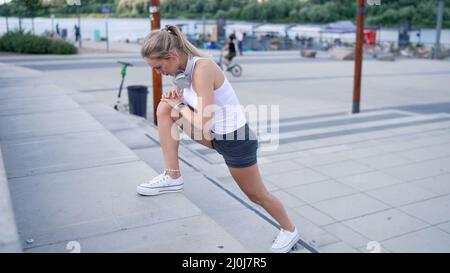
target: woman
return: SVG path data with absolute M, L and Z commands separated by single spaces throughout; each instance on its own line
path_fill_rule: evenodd
M 163 95 L 157 109 L 157 117 L 160 141 L 164 159 L 165 171 L 148 182 L 137 186 L 137 193 L 144 195 L 155 195 L 168 192 L 179 191 L 183 189 L 183 179 L 179 170 L 178 153 L 179 141 L 178 126 L 198 143 L 215 150 L 222 155 L 232 176 L 241 189 L 251 201 L 263 207 L 281 226 L 281 230 L 271 248 L 272 252 L 288 252 L 299 239 L 299 232 L 291 222 L 282 204 L 265 188 L 258 169 L 256 153 L 258 144 L 255 136 L 249 128 L 244 114 L 233 89 L 222 71 L 213 60 L 202 55 L 190 42 L 186 40 L 177 27 L 173 26 L 167 26 L 163 29 L 154 31 L 145 38 L 142 48 L 141 53 L 145 61 L 160 74 L 174 76 L 174 84 L 171 90 Z

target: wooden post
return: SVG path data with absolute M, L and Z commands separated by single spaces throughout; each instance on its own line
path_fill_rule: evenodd
M 153 121 L 156 126 L 157 124 L 157 116 L 156 114 L 158 105 L 160 101 L 162 92 L 162 78 L 160 74 L 156 72 L 156 71 L 153 67 L 152 69 L 153 91 Z M 157 30 L 161 28 L 160 23 L 160 0 L 150 0 L 148 4 L 149 8 L 149 12 L 151 21 L 151 30 Z
M 355 58 L 354 84 L 353 102 L 353 106 L 352 113 L 359 113 L 360 109 L 360 104 L 361 82 L 362 63 L 363 55 L 363 50 L 364 24 L 365 0 L 356 0 L 357 8 L 357 24 L 356 35 Z

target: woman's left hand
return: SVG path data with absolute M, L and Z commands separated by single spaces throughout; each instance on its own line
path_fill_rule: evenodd
M 161 102 L 165 102 L 169 104 L 172 107 L 174 107 L 183 101 L 182 92 L 177 87 L 173 86 L 172 86 L 171 90 L 168 92 L 162 95 L 161 100 Z
M 178 98 L 161 98 L 161 102 L 165 102 L 169 104 L 172 108 L 179 104 L 183 101 L 181 97 L 176 97 Z

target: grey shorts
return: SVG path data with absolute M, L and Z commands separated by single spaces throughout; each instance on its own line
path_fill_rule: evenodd
M 226 134 L 217 134 L 211 131 L 212 139 L 211 143 L 213 147 L 218 153 L 222 155 L 224 159 L 227 166 L 234 168 L 243 168 L 251 166 L 257 163 L 257 154 L 258 142 L 257 137 L 246 123 L 244 127 L 239 128 L 233 132 Z

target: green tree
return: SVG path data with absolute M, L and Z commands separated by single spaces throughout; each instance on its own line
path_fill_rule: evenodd
M 308 13 L 309 21 L 311 22 L 315 22 L 320 23 L 329 22 L 329 19 L 331 15 L 331 12 L 327 9 L 326 9 L 324 5 L 314 5 L 309 8 Z
M 22 30 L 22 17 L 31 17 L 32 19 L 32 30 L 34 34 L 34 18 L 37 12 L 43 7 L 42 5 L 42 1 L 40 0 L 13 0 L 9 3 L 12 14 L 17 15 L 19 18 L 19 30 Z
M 203 12 L 204 6 L 204 1 L 200 0 L 192 0 L 192 2 L 189 8 L 189 10 L 191 13 L 198 14 Z
M 213 14 L 216 13 L 219 7 L 217 1 L 215 0 L 205 0 L 204 7 L 204 11 L 207 13 Z
M 27 16 L 34 17 L 37 11 L 38 12 L 42 7 L 43 9 L 43 4 L 41 0 L 18 0 L 20 6 L 21 4 L 25 9 L 25 16 Z
M 390 9 L 389 9 L 381 15 L 380 20 L 385 24 L 391 25 L 398 24 L 400 20 L 400 18 L 397 11 L 392 8 Z
M 116 7 L 115 12 L 124 15 L 131 17 L 135 17 L 144 13 L 147 1 L 143 0 L 118 0 L 116 3 Z
M 237 8 L 238 7 L 234 7 L 230 9 L 226 14 L 226 18 L 234 19 L 239 20 L 237 19 L 241 19 L 241 9 Z
M 241 14 L 242 19 L 245 20 L 250 20 L 248 21 L 256 20 L 259 10 L 259 6 L 256 1 L 248 3 L 246 6 L 243 7 Z
M 256 0 L 161 0 L 161 18 L 203 18 L 201 17 L 213 18 L 219 15 L 223 16 L 227 19 L 257 21 L 300 23 L 326 23 L 341 20 L 355 20 L 355 0 L 269 0 L 266 4 L 261 4 Z M 381 6 L 367 6 L 366 25 L 373 25 L 396 26 L 400 21 L 408 20 L 416 27 L 434 27 L 436 23 L 436 5 L 438 0 L 381 0 Z M 6 15 L 22 17 L 27 16 L 46 16 L 53 14 L 60 16 L 68 16 L 75 15 L 76 9 L 72 6 L 67 5 L 67 0 L 14 0 L 8 5 L 0 5 L 0 16 Z M 115 16 L 148 17 L 146 7 L 148 0 L 81 0 L 82 4 L 79 9 L 82 14 L 101 14 L 101 8 L 103 4 L 109 4 Z M 444 27 L 450 27 L 450 0 L 446 0 L 446 7 L 444 17 Z M 26 1 L 32 4 L 44 2 L 44 6 L 29 9 L 24 6 Z M 31 15 L 29 11 L 36 12 Z

